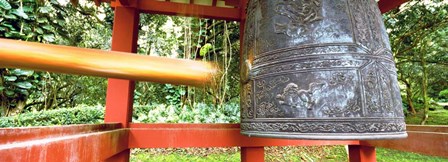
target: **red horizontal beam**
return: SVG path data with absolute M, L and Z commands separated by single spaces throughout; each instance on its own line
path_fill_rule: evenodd
M 225 0 L 225 4 L 229 6 L 233 6 L 238 7 L 240 3 L 240 0 Z
M 392 140 L 379 140 L 365 141 L 361 141 L 361 145 L 367 146 L 371 146 L 387 148 L 399 150 L 403 151 L 419 153 L 428 155 L 445 157 L 448 158 L 448 133 L 432 132 L 422 132 L 408 131 L 408 137 L 404 139 Z
M 203 18 L 217 19 L 235 21 L 241 21 L 241 12 L 246 12 L 240 9 L 243 7 L 227 8 L 212 6 L 208 6 L 192 4 L 187 4 L 171 2 L 167 1 L 145 0 L 134 0 L 125 6 L 139 8 L 140 12 L 154 14 L 159 14 L 179 16 L 189 16 Z M 377 3 L 382 13 L 385 13 L 393 9 L 398 7 L 409 0 L 381 0 Z M 226 3 L 227 4 L 235 6 L 239 6 L 239 0 L 227 0 Z M 113 1 L 112 6 L 120 5 L 119 2 Z M 104 0 L 101 2 L 105 2 Z
M 358 145 L 360 141 L 350 140 L 343 141 L 317 140 L 291 140 L 283 139 L 261 138 L 244 136 L 240 134 L 239 124 L 138 124 L 134 123 L 130 125 L 129 144 L 129 148 L 160 148 L 183 147 L 233 147 L 237 146 L 244 147 L 281 146 L 288 146 L 292 145 L 301 146 L 326 145 Z
M 128 141 L 128 131 L 125 129 L 120 129 L 116 130 L 76 134 L 65 136 L 61 136 L 42 139 L 23 141 L 15 143 L 5 144 L 0 145 L 0 161 L 48 161 L 52 162 L 67 161 L 104 161 L 116 154 L 121 152 L 127 148 Z
M 127 6 L 128 7 L 133 7 L 138 8 L 140 12 L 144 13 L 155 14 L 159 14 L 177 16 L 189 16 L 194 17 L 214 19 L 234 21 L 240 21 L 240 8 L 229 8 L 212 6 L 208 6 L 193 4 L 189 4 L 170 2 L 166 1 L 146 0 L 137 0 Z M 116 6 L 121 4 L 116 2 L 112 2 L 112 7 Z
M 36 140 L 40 139 L 71 135 L 85 133 L 104 131 L 112 130 L 120 128 L 120 123 L 110 123 L 108 124 L 89 124 L 77 125 L 55 126 L 32 127 L 10 128 L 0 128 L 0 145 L 3 144 L 13 143 L 32 140 Z
M 408 1 L 409 0 L 380 0 L 378 3 L 378 5 L 380 9 L 381 13 L 385 13 L 400 6 L 402 4 Z
M 406 128 L 407 131 L 411 131 L 428 132 L 435 132 L 448 133 L 448 126 L 438 125 L 407 125 Z

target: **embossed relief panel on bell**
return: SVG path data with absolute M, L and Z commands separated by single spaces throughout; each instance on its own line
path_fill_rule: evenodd
M 260 6 L 260 18 L 255 17 L 258 21 L 256 28 L 263 34 L 258 36 L 257 39 L 258 46 L 260 50 L 256 55 L 267 55 L 271 51 L 277 49 L 292 47 L 309 44 L 336 43 L 353 43 L 353 35 L 351 30 L 351 26 L 349 12 L 347 8 L 348 4 L 342 1 L 337 3 L 332 1 L 310 0 L 301 1 L 283 0 L 261 0 L 256 3 L 252 3 L 250 4 Z M 283 41 L 277 41 L 277 39 L 281 39 Z
M 339 117 L 362 117 L 361 101 L 360 90 L 359 83 L 359 78 L 355 69 L 351 70 L 332 70 L 328 69 L 319 71 L 300 71 L 288 74 L 283 74 L 279 76 L 273 76 L 255 80 L 255 92 L 254 90 L 255 100 L 254 107 L 256 107 L 256 118 L 316 118 Z
M 243 53 L 244 62 L 242 69 L 243 90 L 241 96 L 241 133 L 246 135 L 268 137 L 315 139 L 378 139 L 406 137 L 400 94 L 395 67 L 388 40 L 379 10 L 374 0 L 250 0 L 248 4 Z

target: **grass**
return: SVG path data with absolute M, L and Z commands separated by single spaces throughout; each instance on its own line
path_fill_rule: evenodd
M 138 151 L 133 150 L 133 153 L 131 157 L 131 162 L 184 162 L 182 161 L 191 162 L 240 162 L 240 154 L 238 148 L 214 148 L 210 149 L 198 148 L 189 148 L 187 149 L 138 149 Z M 344 146 L 313 146 L 311 147 L 266 147 L 266 151 L 265 160 L 268 162 L 287 162 L 316 161 L 335 162 L 348 161 L 347 153 Z M 419 154 L 388 149 L 381 148 L 377 148 L 377 162 L 443 162 L 448 160 L 443 158 L 431 156 L 427 156 Z M 160 150 L 164 150 L 161 153 Z
M 131 160 L 133 162 L 181 162 L 185 161 L 188 162 L 192 161 L 197 162 L 214 162 L 212 161 L 221 162 L 231 162 L 236 161 L 234 162 L 240 161 L 240 156 L 238 148 L 189 148 L 177 149 L 173 148 L 163 149 L 132 149 Z
M 132 162 L 178 162 L 182 161 L 189 162 L 214 162 L 212 161 L 221 162 L 238 162 L 240 161 L 240 157 L 239 153 L 225 154 L 211 154 L 206 156 L 192 155 L 184 155 L 176 153 L 163 155 L 153 155 L 151 156 L 147 154 L 143 153 L 139 153 L 132 156 L 131 159 Z
M 441 109 L 437 109 L 433 111 L 429 111 L 429 117 L 427 121 L 426 125 L 448 125 L 448 110 Z M 421 121 L 423 117 L 423 112 L 418 112 L 415 116 L 409 115 L 406 118 L 406 123 L 409 124 L 420 124 Z
M 448 159 L 439 157 L 432 156 L 428 156 L 414 153 L 401 151 L 389 149 L 379 148 L 377 148 L 377 154 L 376 152 L 378 162 L 444 162 L 448 161 Z

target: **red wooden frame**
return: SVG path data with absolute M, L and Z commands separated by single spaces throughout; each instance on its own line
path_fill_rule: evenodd
M 165 148 L 200 147 L 248 147 L 253 148 L 253 147 L 276 146 L 287 146 L 298 145 L 302 146 L 325 145 L 359 145 L 359 141 L 349 140 L 341 141 L 319 140 L 296 140 L 280 139 L 266 138 L 248 137 L 240 134 L 240 129 L 239 124 L 140 124 L 134 123 L 130 125 L 129 144 L 129 148 Z
M 93 125 L 82 125 L 55 127 L 45 127 L 0 129 L 0 161 L 129 161 L 130 148 L 157 148 L 180 147 L 241 147 L 241 161 L 264 161 L 264 146 L 286 146 L 291 145 L 300 146 L 323 145 L 349 145 L 349 155 L 350 161 L 376 161 L 375 152 L 375 146 L 385 147 L 434 155 L 448 157 L 448 143 L 439 141 L 448 141 L 448 127 L 410 127 L 409 138 L 401 140 L 385 141 L 360 141 L 296 140 L 261 138 L 243 136 L 239 132 L 239 124 L 140 124 L 131 122 L 134 85 L 134 81 L 115 79 L 109 79 L 106 102 L 105 124 Z M 116 1 L 102 0 L 94 0 L 97 4 L 104 2 L 110 2 L 115 9 L 115 14 L 112 47 L 113 51 L 136 52 L 139 17 L 139 13 L 145 13 L 188 16 L 236 21 L 240 21 L 240 38 L 243 38 L 245 15 L 245 5 L 248 0 L 227 0 L 226 4 L 240 7 L 228 8 L 217 7 L 214 0 L 212 6 L 205 6 L 194 4 L 183 4 L 166 1 L 146 0 L 120 0 Z M 379 5 L 382 14 L 402 4 L 406 0 L 380 0 Z M 419 148 L 409 146 L 421 146 Z M 425 149 L 431 147 L 431 151 Z

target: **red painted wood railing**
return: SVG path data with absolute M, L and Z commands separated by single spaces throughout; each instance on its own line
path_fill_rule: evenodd
M 16 128 L 6 128 L 0 129 L 0 161 L 104 161 L 118 154 L 124 150 L 132 148 L 173 148 L 196 147 L 235 147 L 250 148 L 245 150 L 241 150 L 242 158 L 248 157 L 252 154 L 257 156 L 264 153 L 263 146 L 303 146 L 326 145 L 349 145 L 349 155 L 350 161 L 367 161 L 375 159 L 375 151 L 374 147 L 382 147 L 448 158 L 448 126 L 407 126 L 412 131 L 408 131 L 409 137 L 405 139 L 395 140 L 378 140 L 364 141 L 348 140 L 340 141 L 318 140 L 292 140 L 250 137 L 244 136 L 239 133 L 239 124 L 151 124 L 131 123 L 129 128 L 121 128 L 120 124 L 116 123 L 111 123 L 107 124 L 81 125 L 42 127 Z M 416 129 L 425 131 L 423 132 L 414 130 Z

